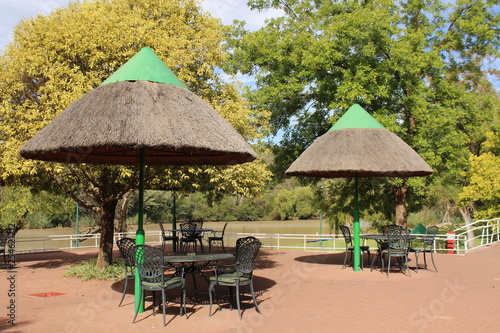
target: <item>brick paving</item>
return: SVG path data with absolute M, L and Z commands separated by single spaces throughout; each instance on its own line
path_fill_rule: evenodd
M 162 327 L 161 312 L 152 317 L 150 308 L 138 316 L 138 321 L 133 325 L 133 287 L 129 289 L 122 306 L 118 307 L 124 282 L 84 281 L 62 275 L 67 266 L 96 256 L 96 250 L 63 251 L 17 255 L 19 263 L 13 275 L 0 266 L 0 332 L 141 332 L 145 331 L 202 332 L 403 332 L 496 332 L 500 330 L 499 312 L 500 306 L 500 243 L 462 255 L 436 254 L 436 263 L 440 272 L 429 270 L 411 271 L 411 277 L 394 270 L 388 275 L 366 269 L 356 273 L 350 268 L 342 269 L 343 253 L 289 251 L 262 249 L 259 254 L 255 277 L 255 287 L 262 314 L 258 314 L 252 304 L 244 304 L 243 320 L 239 321 L 237 311 L 224 308 L 208 317 L 208 295 L 200 294 L 198 305 L 188 304 L 188 318 L 178 316 L 178 304 L 172 304 L 167 311 L 167 327 Z M 7 307 L 12 297 L 8 297 L 8 277 L 15 275 L 15 325 L 8 324 Z M 203 281 L 198 281 L 198 289 L 205 292 L 208 285 Z M 410 254 L 410 265 L 414 265 L 414 257 Z M 39 293 L 46 297 L 32 296 Z M 178 296 L 171 293 L 169 298 Z

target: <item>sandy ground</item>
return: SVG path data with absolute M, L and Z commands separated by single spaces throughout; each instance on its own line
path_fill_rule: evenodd
M 133 288 L 129 288 L 122 307 L 118 307 L 124 282 L 84 281 L 62 275 L 67 266 L 96 256 L 96 250 L 87 250 L 17 255 L 18 266 L 9 273 L 2 264 L 0 273 L 0 332 L 141 332 L 145 331 L 198 332 L 398 332 L 500 332 L 500 243 L 463 255 L 437 254 L 436 261 L 439 271 L 427 270 L 411 271 L 411 277 L 395 270 L 388 275 L 377 270 L 355 272 L 350 268 L 342 269 L 343 253 L 288 251 L 262 249 L 259 254 L 257 268 L 254 272 L 257 297 L 262 314 L 258 314 L 246 295 L 244 299 L 243 320 L 239 320 L 237 311 L 232 311 L 226 306 L 209 317 L 207 283 L 199 278 L 198 287 L 204 294 L 199 295 L 198 305 L 193 304 L 192 284 L 188 283 L 188 318 L 178 316 L 179 305 L 171 302 L 167 312 L 167 327 L 162 327 L 161 313 L 152 316 L 150 297 L 146 300 L 147 311 L 138 315 L 138 321 L 133 325 Z M 8 307 L 15 300 L 15 325 L 9 324 Z M 15 297 L 9 297 L 10 282 L 14 283 Z M 176 290 L 167 297 L 173 300 L 179 295 Z M 416 265 L 412 254 L 410 265 Z M 33 296 L 40 293 L 47 297 Z M 224 290 L 219 291 L 224 297 Z

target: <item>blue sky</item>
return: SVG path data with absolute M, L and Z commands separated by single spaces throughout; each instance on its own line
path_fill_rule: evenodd
M 12 32 L 15 26 L 23 19 L 34 17 L 39 14 L 49 15 L 55 9 L 59 7 L 64 7 L 71 2 L 76 2 L 73 0 L 0 0 L 0 48 L 2 48 L 12 40 Z M 230 24 L 234 19 L 245 20 L 247 23 L 247 29 L 254 30 L 258 29 L 268 17 L 279 16 L 280 12 L 275 10 L 271 10 L 264 12 L 251 11 L 246 5 L 247 0 L 204 0 L 202 3 L 203 8 L 209 12 L 215 17 L 220 18 L 224 24 Z

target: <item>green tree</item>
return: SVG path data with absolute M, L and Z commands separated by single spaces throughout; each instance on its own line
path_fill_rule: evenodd
M 488 219 L 498 217 L 500 213 L 500 133 L 488 132 L 488 140 L 484 142 L 483 147 L 484 152 L 480 156 L 471 155 L 471 168 L 467 174 L 469 180 L 469 184 L 463 188 L 460 198 L 462 205 L 466 205 L 470 202 L 475 202 L 477 209 L 474 216 L 478 219 Z
M 14 31 L 14 41 L 8 45 L 0 60 L 0 158 L 1 179 L 8 184 L 23 184 L 47 189 L 55 181 L 81 206 L 96 212 L 101 235 L 100 249 L 97 263 L 100 268 L 112 263 L 112 253 L 115 211 L 119 200 L 136 187 L 137 175 L 136 169 L 114 166 L 67 165 L 21 159 L 18 153 L 19 147 L 47 124 L 73 101 L 97 86 L 143 47 L 151 47 L 155 52 L 193 92 L 205 99 L 218 111 L 248 140 L 258 139 L 262 134 L 259 126 L 266 124 L 265 114 L 255 113 L 238 93 L 238 87 L 223 81 L 216 69 L 227 59 L 223 42 L 225 29 L 218 21 L 202 11 L 197 1 L 191 0 L 168 1 L 158 0 L 98 0 L 73 3 L 46 16 L 40 15 L 35 18 L 21 21 Z M 216 168 L 184 168 L 148 170 L 148 188 L 185 190 L 189 192 L 204 187 L 215 198 L 221 194 L 234 192 L 252 195 L 260 192 L 270 174 L 263 163 L 258 162 L 245 165 Z M 180 189 L 175 186 L 177 181 L 170 176 L 183 180 Z
M 419 196 L 425 195 L 430 182 L 437 184 L 462 184 L 462 171 L 468 168 L 469 150 L 478 147 L 485 138 L 482 124 L 492 121 L 492 103 L 498 103 L 498 97 L 491 89 L 485 68 L 498 54 L 499 18 L 496 1 L 462 0 L 447 2 L 424 0 L 391 1 L 387 0 L 357 1 L 254 0 L 248 2 L 253 9 L 278 8 L 286 12 L 283 17 L 268 20 L 265 26 L 258 31 L 242 34 L 241 24 L 233 29 L 231 69 L 256 76 L 256 87 L 249 94 L 256 108 L 272 111 L 271 119 L 272 133 L 283 132 L 282 140 L 275 148 L 276 159 L 275 172 L 282 176 L 285 169 L 309 145 L 322 134 L 354 103 L 358 103 L 375 117 L 381 124 L 398 135 L 418 152 L 435 169 L 435 174 L 427 179 L 393 180 L 373 180 L 372 189 L 378 192 L 378 201 L 390 199 L 397 202 L 396 213 L 384 212 L 387 216 L 394 214 L 398 224 L 406 225 L 407 195 L 420 202 Z M 488 98 L 483 98 L 482 87 L 489 87 Z M 382 202 L 379 207 L 390 207 Z

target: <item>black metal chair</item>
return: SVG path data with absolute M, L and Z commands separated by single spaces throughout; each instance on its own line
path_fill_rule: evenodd
M 182 223 L 180 226 L 182 236 L 180 240 L 180 244 L 181 252 L 191 252 L 192 247 L 192 252 L 196 252 L 197 246 L 197 242 L 199 242 L 201 250 L 203 253 L 202 235 L 200 231 L 199 231 L 202 227 L 202 223 L 196 222 L 197 223 L 191 222 L 186 223 Z
M 123 292 L 122 297 L 118 306 L 121 306 L 127 291 L 128 283 L 129 280 L 135 280 L 135 264 L 134 255 L 135 239 L 129 238 L 123 237 L 125 238 L 120 239 L 116 242 L 121 254 L 122 258 L 124 262 L 125 272 L 125 284 Z
M 418 262 L 419 254 L 422 253 L 424 254 L 424 265 L 427 269 L 426 257 L 426 253 L 430 253 L 435 272 L 438 272 L 435 263 L 433 255 L 434 251 L 434 245 L 435 237 L 439 230 L 439 227 L 435 226 L 430 226 L 432 227 L 428 227 L 425 236 L 422 238 L 416 238 L 412 243 L 408 251 L 415 253 L 416 263 L 416 271 L 418 272 L 419 267 Z
M 253 237 L 239 238 L 237 242 L 236 260 L 234 264 L 230 265 L 219 265 L 214 268 L 214 276 L 210 277 L 209 293 L 210 303 L 209 315 L 212 315 L 212 296 L 215 292 L 215 286 L 228 286 L 230 291 L 230 306 L 232 310 L 233 288 L 235 289 L 235 293 L 238 312 L 241 321 L 242 318 L 240 306 L 240 287 L 248 285 L 250 289 L 251 295 L 255 306 L 258 313 L 261 313 L 256 300 L 253 285 L 253 272 L 255 260 L 258 252 L 262 244 L 257 238 Z M 220 304 L 218 304 L 219 308 L 220 310 Z
M 161 231 L 162 247 L 165 252 L 165 250 L 167 241 L 172 241 L 172 247 L 173 251 L 175 249 L 176 251 L 179 245 L 179 237 L 172 234 L 168 235 L 166 234 L 165 230 L 161 221 L 158 221 L 159 226 Z
M 0 253 L 4 254 L 3 255 L 5 265 L 7 265 L 6 250 L 6 246 L 8 233 L 7 229 L 1 228 L 0 229 Z
M 343 270 L 346 266 L 347 258 L 349 251 L 351 254 L 351 262 L 352 264 L 354 250 L 352 237 L 351 236 L 350 229 L 346 226 L 341 224 L 340 228 L 343 234 L 344 240 L 345 240 L 346 250 L 345 254 L 344 261 L 342 268 Z M 369 264 L 370 257 L 370 253 L 369 246 L 360 246 L 361 256 L 361 268 L 363 268 L 363 258 L 365 251 L 368 255 L 367 261 Z
M 401 270 L 405 269 L 411 277 L 411 273 L 408 268 L 408 259 L 409 247 L 408 232 L 406 229 L 398 227 L 390 229 L 386 232 L 387 237 L 387 248 L 382 250 L 380 255 L 382 262 L 382 273 L 384 269 L 384 260 L 387 256 L 388 269 L 387 267 L 387 277 L 389 274 L 391 263 L 391 258 L 396 257 Z
M 160 290 L 162 295 L 163 315 L 163 327 L 167 324 L 165 318 L 166 314 L 166 290 L 181 287 L 181 296 L 180 315 L 186 314 L 185 301 L 186 296 L 185 289 L 185 276 L 183 268 L 180 269 L 180 276 L 173 275 L 167 276 L 164 273 L 165 269 L 176 270 L 171 267 L 169 268 L 164 266 L 164 260 L 163 249 L 149 246 L 147 245 L 136 245 L 134 253 L 135 264 L 138 270 L 140 279 L 140 294 L 139 299 L 142 299 L 143 295 L 143 290 L 150 290 L 153 294 L 153 315 L 155 312 L 155 292 Z M 136 304 L 135 313 L 133 322 L 134 324 L 139 310 L 139 304 Z
M 211 253 L 212 242 L 213 243 L 220 242 L 224 253 L 226 252 L 224 245 L 224 238 L 225 230 L 227 226 L 228 223 L 226 222 L 222 230 L 223 231 L 215 231 L 213 232 L 213 236 L 209 237 L 208 236 L 209 253 Z

